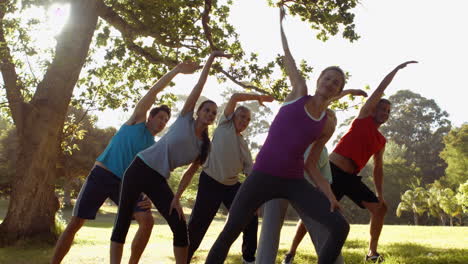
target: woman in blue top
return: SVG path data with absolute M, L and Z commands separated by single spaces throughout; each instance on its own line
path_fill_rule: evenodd
M 123 180 L 118 213 L 111 239 L 111 264 L 120 263 L 125 240 L 130 224 L 132 213 L 132 209 L 136 202 L 140 193 L 145 193 L 154 204 L 160 213 L 167 221 L 174 235 L 174 253 L 177 264 L 186 264 L 188 244 L 187 227 L 182 209 L 179 203 L 172 203 L 174 195 L 167 182 L 171 171 L 178 167 L 192 163 L 188 170 L 188 172 L 199 164 L 203 164 L 209 152 L 210 142 L 208 135 L 208 126 L 212 124 L 217 114 L 217 106 L 214 102 L 209 100 L 202 103 L 197 110 L 197 119 L 193 117 L 195 105 L 201 93 L 208 76 L 211 65 L 216 57 L 230 57 L 220 51 L 213 51 L 209 57 L 204 67 L 198 82 L 189 95 L 179 116 L 166 134 L 154 145 L 140 152 L 125 173 Z

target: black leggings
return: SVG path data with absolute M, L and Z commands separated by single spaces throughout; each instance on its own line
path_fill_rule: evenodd
M 187 228 L 185 220 L 179 218 L 176 209 L 169 214 L 170 205 L 174 196 L 165 178 L 157 172 L 148 166 L 137 156 L 125 173 L 122 183 L 120 197 L 119 207 L 117 216 L 112 233 L 111 241 L 121 243 L 125 243 L 125 239 L 129 229 L 134 207 L 141 192 L 146 194 L 157 208 L 159 212 L 167 221 L 173 233 L 173 245 L 177 247 L 184 247 L 188 246 L 188 239 Z
M 198 248 L 222 202 L 226 207 L 229 210 L 234 199 L 241 185 L 239 182 L 233 185 L 225 185 L 218 182 L 202 171 L 200 176 L 196 201 L 188 224 L 189 238 L 190 243 L 188 261 L 189 264 L 194 253 Z M 252 215 L 247 225 L 243 231 L 242 253 L 244 260 L 251 262 L 255 261 L 255 254 L 257 247 L 258 216 Z
M 254 171 L 246 180 L 242 185 L 237 194 L 231 207 L 229 216 L 226 225 L 211 249 L 206 260 L 205 264 L 218 264 L 223 263 L 226 258 L 232 243 L 234 242 L 257 208 L 267 201 L 276 198 L 283 198 L 288 200 L 301 217 L 309 217 L 322 225 L 328 231 L 329 236 L 318 253 L 318 264 L 326 264 L 333 263 L 340 253 L 349 231 L 349 225 L 340 212 L 330 212 L 330 204 L 325 195 L 308 183 L 304 178 L 298 179 L 290 179 L 271 176 L 257 171 Z

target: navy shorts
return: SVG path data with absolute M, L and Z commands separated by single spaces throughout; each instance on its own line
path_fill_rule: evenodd
M 95 219 L 99 209 L 107 198 L 110 198 L 115 204 L 119 205 L 119 197 L 121 182 L 121 180 L 111 172 L 99 166 L 94 166 L 87 178 L 81 189 L 75 204 L 72 215 L 84 219 Z M 143 209 L 135 205 L 134 212 L 142 212 L 150 210 L 148 209 Z M 138 202 L 142 201 L 144 196 L 141 193 Z
M 337 200 L 341 200 L 344 195 L 348 196 L 351 200 L 361 208 L 366 209 L 362 203 L 363 201 L 368 202 L 374 203 L 378 203 L 379 201 L 375 194 L 361 181 L 362 177 L 355 174 L 350 174 L 344 171 L 331 162 L 330 163 L 333 181 L 331 185 L 332 190 Z

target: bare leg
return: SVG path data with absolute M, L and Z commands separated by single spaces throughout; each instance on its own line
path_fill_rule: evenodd
M 383 227 L 384 219 L 385 215 L 387 211 L 387 206 L 382 206 L 378 203 L 371 203 L 362 201 L 362 204 L 369 210 L 371 214 L 370 225 L 370 236 L 368 256 L 376 255 L 377 251 L 378 241 Z
M 123 247 L 124 245 L 125 244 L 112 241 L 111 240 L 110 253 L 110 264 L 120 264 L 121 262 L 122 255 L 123 251 Z
M 307 232 L 307 230 L 304 225 L 302 221 L 303 220 L 299 220 L 296 227 L 296 232 L 288 254 L 295 255 L 298 247 L 300 243 L 306 234 Z
M 150 210 L 143 212 L 135 212 L 133 216 L 136 220 L 139 226 L 131 245 L 131 255 L 129 260 L 129 264 L 136 264 L 138 263 L 145 248 L 149 240 L 154 223 L 154 220 Z
M 188 246 L 184 247 L 179 247 L 175 246 L 173 247 L 175 259 L 176 260 L 176 264 L 187 264 L 188 252 Z
M 58 240 L 55 248 L 53 257 L 51 263 L 56 264 L 61 263 L 61 262 L 70 249 L 74 239 L 75 235 L 78 231 L 84 225 L 85 219 L 73 216 L 64 231 L 60 236 Z

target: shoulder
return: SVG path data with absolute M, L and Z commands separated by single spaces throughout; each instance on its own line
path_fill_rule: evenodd
M 303 103 L 308 100 L 307 99 L 311 97 L 310 95 L 303 95 L 303 96 L 295 98 L 295 99 L 283 102 L 282 106 L 281 107 L 287 106 L 287 105 L 300 104 L 301 102 Z

